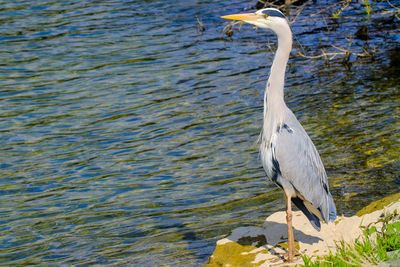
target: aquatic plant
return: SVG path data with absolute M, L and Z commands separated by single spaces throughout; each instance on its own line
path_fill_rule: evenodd
M 332 14 L 332 17 L 335 19 L 339 18 L 342 13 L 349 5 L 351 1 L 352 0 L 346 0 L 346 1 L 337 11 Z

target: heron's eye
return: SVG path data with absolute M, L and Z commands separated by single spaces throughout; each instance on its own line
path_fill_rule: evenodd
M 268 16 L 268 15 L 264 14 L 263 16 L 266 20 Z

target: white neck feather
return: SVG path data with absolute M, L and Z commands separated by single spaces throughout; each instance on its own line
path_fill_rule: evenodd
M 286 67 L 292 47 L 292 33 L 289 26 L 286 22 L 282 22 L 276 26 L 276 29 L 271 29 L 276 33 L 278 37 L 278 46 L 271 69 L 269 78 L 267 84 L 264 97 L 264 119 L 267 112 L 272 116 L 273 116 L 275 120 L 281 121 L 283 114 L 282 114 L 286 107 L 284 100 L 284 83 Z

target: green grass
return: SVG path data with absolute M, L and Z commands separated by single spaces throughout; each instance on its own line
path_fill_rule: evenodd
M 399 215 L 396 209 L 393 213 L 384 215 L 376 222 L 371 224 L 366 227 L 362 227 L 363 231 L 363 236 L 355 240 L 353 244 L 349 244 L 344 242 L 340 242 L 336 244 L 337 248 L 335 253 L 330 252 L 330 254 L 326 256 L 313 259 L 305 255 L 301 256 L 304 262 L 304 266 L 359 266 L 374 265 L 380 262 L 400 257 L 400 213 Z

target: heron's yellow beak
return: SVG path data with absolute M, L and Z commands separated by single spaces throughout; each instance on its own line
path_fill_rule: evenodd
M 234 20 L 251 21 L 256 21 L 259 17 L 260 16 L 254 13 L 243 13 L 241 14 L 234 14 L 223 16 L 221 18 Z

